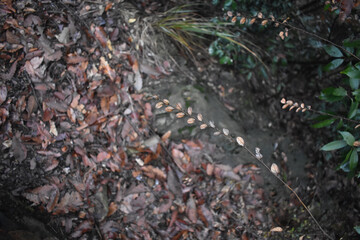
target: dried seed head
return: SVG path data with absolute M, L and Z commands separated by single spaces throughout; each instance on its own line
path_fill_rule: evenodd
M 296 107 L 293 105 L 289 108 L 289 112 L 290 111 Z
M 232 23 L 235 23 L 237 21 L 237 17 L 235 15 L 231 20 Z
M 310 104 L 308 107 L 307 105 L 307 109 L 310 110 L 311 108 Z
M 224 135 L 228 136 L 229 134 L 229 130 L 224 128 L 223 127 L 223 131 Z
M 246 18 L 244 17 L 242 17 L 240 21 L 240 24 L 244 24 L 246 22 Z
M 213 121 L 209 121 L 209 123 L 210 127 L 215 128 L 214 122 Z
M 275 21 L 275 17 L 272 15 L 270 15 L 271 20 L 274 21 Z
M 187 121 L 188 124 L 193 124 L 195 121 L 195 119 L 193 118 L 189 118 Z
M 164 102 L 158 102 L 157 104 L 156 102 L 155 108 L 159 109 L 162 108 L 164 104 L 162 103 Z
M 303 103 L 301 103 L 300 107 L 303 108 L 305 108 L 305 104 Z
M 271 166 L 271 172 L 276 175 L 280 173 L 280 171 L 278 167 L 274 162 Z
M 268 20 L 263 20 L 261 23 L 262 26 L 265 26 L 268 22 Z
M 275 23 L 275 27 L 278 27 L 279 25 L 279 23 Z
M 295 107 L 299 107 L 299 105 L 296 101 L 293 105 Z
M 188 107 L 187 111 L 190 116 L 192 115 L 192 107 Z
M 304 108 L 303 107 L 302 112 L 306 112 L 307 110 L 308 109 Z
M 296 109 L 296 112 L 299 112 L 301 109 L 301 107 L 300 107 Z
M 356 129 L 360 127 L 360 124 L 359 124 L 355 126 L 355 130 Z
M 202 114 L 199 113 L 197 116 L 198 121 L 202 121 L 203 119 Z
M 221 134 L 221 132 L 219 131 L 217 131 L 213 133 L 215 134 L 213 135 L 217 136 Z
M 175 109 L 171 106 L 167 106 L 165 109 L 166 112 L 171 112 Z
M 285 104 L 286 103 L 286 99 L 284 98 L 281 99 L 281 104 Z
M 355 141 L 353 144 L 354 147 L 359 147 L 360 145 L 360 141 Z
M 237 137 L 236 139 L 237 143 L 241 146 L 244 146 L 245 143 L 243 138 L 241 137 Z
M 263 15 L 260 11 L 257 15 L 258 18 L 262 19 L 263 17 Z
M 182 112 L 180 112 L 176 114 L 176 116 L 177 118 L 181 118 L 185 116 L 186 115 Z
M 249 23 L 251 26 L 256 20 L 256 18 L 252 18 Z
M 182 107 L 180 103 L 177 103 L 176 105 L 176 109 L 178 109 L 178 110 L 182 111 Z
M 157 95 L 153 95 L 152 98 L 156 100 L 159 100 L 159 96 Z
M 231 17 L 233 16 L 233 13 L 230 11 L 228 11 L 227 14 L 230 18 Z
M 200 127 L 201 130 L 205 129 L 206 127 L 207 129 L 207 124 L 201 124 Z
M 165 105 L 169 105 L 170 102 L 168 101 L 170 100 L 164 99 L 162 100 Z

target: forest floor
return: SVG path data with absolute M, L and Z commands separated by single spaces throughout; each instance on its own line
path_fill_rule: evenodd
M 0 239 L 244 239 L 324 239 L 325 237 L 296 199 L 283 185 L 263 183 L 269 179 L 256 161 L 223 161 L 232 152 L 239 155 L 245 155 L 235 143 L 214 142 L 208 137 L 197 138 L 196 126 L 187 118 L 185 133 L 170 129 L 169 120 L 159 121 L 159 114 L 176 111 L 166 107 L 167 101 L 155 100 L 152 94 L 163 94 L 170 99 L 175 93 L 165 93 L 169 79 L 185 76 L 180 82 L 184 85 L 195 85 L 197 89 L 206 89 L 205 97 L 217 98 L 221 104 L 213 103 L 213 108 L 224 108 L 229 116 L 243 125 L 236 133 L 254 139 L 248 142 L 261 145 L 271 141 L 270 150 L 264 152 L 268 163 L 277 162 L 288 183 L 298 192 L 325 230 L 333 237 L 355 238 L 352 225 L 359 222 L 360 197 L 355 183 L 338 174 L 333 163 L 324 164 L 315 147 L 319 145 L 316 135 L 300 118 L 282 111 L 279 102 L 281 95 L 267 94 L 271 89 L 257 91 L 241 78 L 236 83 L 233 72 L 228 78 L 229 69 L 222 69 L 206 57 L 196 63 L 184 60 L 173 45 L 168 45 L 168 52 L 154 53 L 151 47 L 157 39 L 151 30 L 144 42 L 143 34 L 148 23 L 133 5 L 123 2 L 83 1 L 80 5 L 69 1 L 3 1 L 0 5 L 1 26 L 0 45 L 0 133 L 1 151 L 0 172 Z M 313 95 L 311 91 L 294 91 L 300 89 L 307 89 L 306 82 L 287 82 L 293 86 L 282 93 L 301 98 Z M 142 13 L 150 16 L 165 7 L 155 1 L 137 1 Z M 176 112 L 195 116 L 185 100 Z M 298 170 L 290 161 L 294 156 L 304 160 Z M 246 112 L 238 98 L 242 95 L 242 100 L 248 100 Z M 198 120 L 193 120 L 211 126 L 210 119 Z M 277 148 L 277 141 L 289 142 Z M 262 131 L 250 131 L 253 127 Z

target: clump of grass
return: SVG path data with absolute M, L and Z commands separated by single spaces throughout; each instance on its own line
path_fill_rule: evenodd
M 297 199 L 301 204 L 321 231 L 327 238 L 332 239 L 325 231 L 320 224 L 315 218 L 309 209 L 302 200 L 295 190 L 290 187 L 281 177 L 280 170 L 278 166 L 274 162 L 270 167 L 262 160 L 263 156 L 260 152 L 260 148 L 256 147 L 254 152 L 250 150 L 243 137 L 239 136 L 233 136 L 228 129 L 224 128 L 221 129 L 216 126 L 213 121 L 206 121 L 201 113 L 195 113 L 191 107 L 185 108 L 179 103 L 174 106 L 166 99 L 161 99 L 156 95 L 150 97 L 150 99 L 154 99 L 158 102 L 155 104 L 155 108 L 158 109 L 164 108 L 166 112 L 171 113 L 175 113 L 176 118 L 181 119 L 186 119 L 187 124 L 197 126 L 202 130 L 210 128 L 215 136 L 222 136 L 226 138 L 230 143 L 236 143 L 240 147 L 244 148 L 251 156 L 263 166 L 278 180 L 289 190 L 295 195 Z M 284 98 L 281 102 L 284 109 L 289 107 L 298 111 L 304 112 L 311 109 L 311 107 L 304 104 L 297 104 L 290 100 L 286 101 Z
M 204 50 L 204 46 L 202 42 L 210 37 L 217 37 L 231 42 L 239 46 L 252 55 L 267 68 L 265 64 L 257 53 L 249 48 L 248 46 L 238 40 L 236 36 L 230 31 L 230 27 L 234 25 L 234 23 L 228 22 L 224 22 L 214 19 L 210 19 L 202 17 L 193 10 L 194 5 L 184 5 L 173 8 L 163 13 L 159 20 L 154 23 L 155 27 L 175 41 L 193 56 L 193 51 L 196 49 L 200 49 Z

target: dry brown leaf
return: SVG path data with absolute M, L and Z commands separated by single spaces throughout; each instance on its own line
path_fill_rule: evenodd
M 244 17 L 242 17 L 240 21 L 240 24 L 244 24 L 246 22 L 246 18 Z
M 159 109 L 163 107 L 164 103 L 162 102 L 158 102 L 157 104 L 156 102 L 155 108 Z
M 187 202 L 186 207 L 186 213 L 190 221 L 195 224 L 197 221 L 197 213 L 196 204 L 191 194 L 190 193 L 190 197 Z
M 193 124 L 195 121 L 195 119 L 193 118 L 189 118 L 187 121 L 188 124 Z
M 1 85 L 0 88 L 0 105 L 6 100 L 7 96 L 7 89 L 6 85 Z
M 187 112 L 191 117 L 192 114 L 192 107 L 188 107 Z
M 181 118 L 185 116 L 186 115 L 182 112 L 180 112 L 176 114 L 176 116 L 177 118 Z
M 97 162 L 101 162 L 110 158 L 111 157 L 110 153 L 103 151 L 102 151 L 97 155 L 96 160 Z
M 177 103 L 176 105 L 176 109 L 179 109 L 177 110 L 182 111 L 182 107 L 180 103 Z
M 107 215 L 108 217 L 112 215 L 117 211 L 118 207 L 116 203 L 115 202 L 111 202 L 109 206 Z
M 166 112 L 171 112 L 175 109 L 171 106 L 167 106 L 165 109 Z
M 96 38 L 100 43 L 103 46 L 101 47 L 106 47 L 107 45 L 107 35 L 103 28 L 98 26 L 97 26 L 94 33 Z
M 271 229 L 270 232 L 281 232 L 284 230 L 280 227 L 275 227 Z
M 168 130 L 161 138 L 162 141 L 165 142 L 166 142 L 171 135 L 171 130 Z

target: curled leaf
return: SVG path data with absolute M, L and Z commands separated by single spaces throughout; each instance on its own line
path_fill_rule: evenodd
M 277 165 L 278 164 L 273 163 L 271 166 L 271 172 L 276 175 L 280 173 L 280 171 Z
M 165 105 L 169 105 L 170 104 L 169 100 L 165 99 L 162 100 Z
M 165 109 L 166 112 L 171 112 L 175 109 L 171 106 L 167 106 Z
M 176 105 L 176 109 L 180 110 L 181 112 L 182 108 L 182 107 L 180 103 L 177 103 Z
M 159 109 L 163 107 L 164 103 L 162 102 L 158 102 L 155 106 L 155 108 Z
M 245 143 L 243 138 L 241 137 L 237 137 L 236 139 L 237 143 L 241 146 L 244 146 L 244 142 Z
M 195 121 L 195 119 L 193 118 L 189 118 L 187 121 L 188 124 L 193 124 Z
M 284 230 L 280 227 L 275 227 L 271 229 L 270 232 L 281 232 Z
M 192 115 L 192 107 L 188 107 L 187 111 L 190 116 Z
M 185 116 L 186 115 L 182 112 L 180 112 L 176 114 L 176 116 L 177 118 L 181 118 Z

